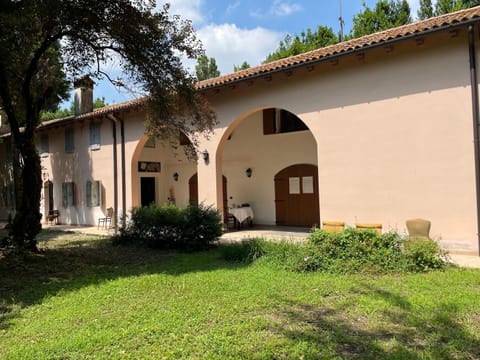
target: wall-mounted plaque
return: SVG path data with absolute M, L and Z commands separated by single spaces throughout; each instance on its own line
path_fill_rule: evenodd
M 138 171 L 141 172 L 160 172 L 161 170 L 161 163 L 159 162 L 149 162 L 139 161 L 138 164 Z

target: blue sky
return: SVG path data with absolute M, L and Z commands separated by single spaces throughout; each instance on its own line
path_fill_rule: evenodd
M 222 75 L 232 72 L 234 64 L 239 65 L 245 60 L 252 66 L 260 65 L 269 53 L 274 52 L 280 41 L 288 34 L 299 34 L 308 27 L 314 30 L 320 25 L 330 26 L 335 32 L 339 31 L 340 0 L 182 0 L 156 1 L 160 5 L 167 1 L 171 4 L 170 13 L 180 15 L 184 18 L 191 20 L 199 38 L 202 42 L 208 57 L 214 57 Z M 140 95 L 126 92 L 120 92 L 105 82 L 101 82 L 96 85 L 94 92 L 94 97 L 105 97 L 107 103 L 111 104 L 125 101 Z M 363 0 L 342 0 L 342 14 L 345 24 L 345 34 L 351 30 L 353 15 L 358 13 L 363 9 L 362 4 Z M 409 0 L 414 19 L 417 11 L 419 0 Z M 185 64 L 193 73 L 195 62 L 186 62 Z M 374 7 L 376 0 L 364 0 L 369 7 Z

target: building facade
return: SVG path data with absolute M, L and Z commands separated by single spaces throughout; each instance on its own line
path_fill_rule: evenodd
M 295 226 L 320 226 L 324 220 L 343 221 L 352 227 L 357 223 L 381 223 L 384 231 L 406 232 L 405 221 L 412 218 L 423 218 L 432 221 L 431 236 L 446 249 L 461 253 L 479 254 L 479 199 L 478 80 L 477 71 L 480 42 L 479 28 L 480 11 L 478 7 L 411 24 L 198 83 L 198 88 L 209 100 L 217 115 L 218 123 L 213 134 L 207 138 L 200 137 L 199 158 L 193 161 L 184 155 L 181 135 L 176 146 L 164 144 L 145 135 L 145 119 L 144 98 L 95 110 L 85 108 L 73 117 L 45 122 L 38 130 L 38 144 L 42 163 L 44 184 L 41 209 L 45 216 L 52 209 L 60 210 L 60 222 L 70 224 L 95 224 L 110 206 L 117 216 L 128 213 L 134 207 L 152 203 L 174 203 L 180 207 L 196 201 L 212 205 L 225 212 L 229 207 L 247 203 L 252 206 L 256 224 Z M 7 159 L 7 137 L 0 146 L 0 157 Z M 2 217 L 8 213 L 6 194 L 2 199 Z M 76 84 L 88 93 L 90 84 Z M 8 188 L 8 181 L 3 179 L 2 188 Z

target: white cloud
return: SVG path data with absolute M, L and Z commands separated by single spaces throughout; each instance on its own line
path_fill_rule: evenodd
M 229 4 L 226 10 L 226 15 L 229 15 L 237 9 L 240 5 L 240 1 L 236 1 L 236 2 Z
M 202 12 L 202 7 L 205 0 L 171 0 L 167 1 L 159 2 L 159 5 L 163 5 L 163 3 L 168 2 L 170 3 L 169 13 L 173 15 L 180 15 L 182 19 L 188 19 L 198 26 L 206 22 L 206 18 Z
M 291 15 L 292 14 L 303 10 L 302 6 L 298 3 L 291 3 L 280 0 L 274 0 L 271 6 L 268 11 L 266 11 L 260 8 L 255 9 L 250 11 L 250 16 L 260 19 L 272 16 L 282 17 Z
M 272 5 L 270 9 L 270 13 L 273 15 L 278 16 L 287 16 L 291 14 L 302 10 L 302 8 L 300 4 L 296 3 L 289 3 L 279 0 L 275 0 Z
M 218 67 L 222 75 L 233 72 L 233 65 L 241 65 L 245 60 L 252 66 L 260 65 L 267 55 L 275 50 L 279 42 L 284 36 L 284 34 L 259 27 L 252 29 L 243 29 L 238 27 L 234 24 L 223 24 L 219 25 L 211 24 L 197 30 L 197 34 L 204 46 L 207 56 L 215 58 Z M 186 63 L 187 68 L 194 69 L 195 63 Z

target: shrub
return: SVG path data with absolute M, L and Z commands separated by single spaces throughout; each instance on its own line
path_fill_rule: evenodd
M 402 262 L 402 258 L 400 249 L 401 239 L 399 235 L 395 233 L 388 233 L 381 235 L 372 230 L 357 230 L 352 228 L 348 228 L 339 233 L 329 233 L 322 230 L 316 230 L 309 236 L 307 244 L 307 254 L 301 262 L 296 266 L 296 270 L 301 271 L 324 271 L 336 273 L 369 272 L 388 272 L 398 268 Z
M 300 272 L 320 271 L 332 273 L 374 273 L 417 272 L 443 268 L 445 264 L 443 253 L 435 241 L 428 239 L 404 239 L 398 233 L 390 232 L 379 235 L 374 230 L 359 230 L 347 227 L 342 233 L 329 233 L 323 230 L 316 230 L 310 234 L 306 243 L 302 244 L 296 244 L 285 242 L 276 242 L 258 239 L 223 245 L 220 247 L 221 255 L 225 260 L 249 263 L 259 259 L 276 266 Z
M 178 208 L 173 205 L 158 206 L 154 205 L 134 209 L 129 223 L 126 228 L 121 231 L 119 235 L 113 238 L 114 244 L 129 244 L 143 246 L 160 249 L 176 249 L 189 251 L 206 249 L 210 243 L 219 237 L 222 233 L 221 215 L 217 211 L 210 207 L 201 204 L 197 206 L 192 205 L 184 208 Z
M 446 262 L 444 260 L 446 253 L 442 251 L 437 243 L 430 239 L 423 237 L 410 237 L 404 244 L 404 251 L 407 261 L 407 266 L 410 271 L 418 272 L 427 271 L 435 269 L 442 269 L 446 266 Z
M 358 272 L 379 273 L 410 271 L 416 272 L 442 268 L 446 265 L 442 258 L 442 253 L 437 243 L 432 240 L 415 241 L 411 240 L 406 242 L 399 234 L 392 232 L 379 235 L 374 230 L 359 230 L 348 228 L 340 233 L 329 233 L 322 230 L 316 230 L 309 236 L 306 246 L 306 256 L 296 264 L 295 271 L 322 271 L 334 273 L 354 273 Z

